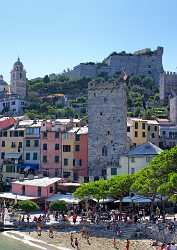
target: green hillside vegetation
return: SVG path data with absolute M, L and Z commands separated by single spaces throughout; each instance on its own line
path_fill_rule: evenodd
M 87 92 L 88 82 L 92 79 L 85 78 L 78 80 L 69 80 L 66 76 L 62 75 L 50 74 L 52 75 L 47 75 L 42 78 L 38 78 L 28 81 L 28 97 L 29 105 L 26 110 L 26 114 L 32 119 L 37 118 L 61 118 L 72 117 L 81 118 L 87 116 L 86 108 L 87 106 Z M 159 99 L 159 92 L 158 88 L 153 81 L 152 77 L 142 76 L 132 76 L 127 79 L 127 92 L 128 114 L 130 116 L 143 117 L 149 119 L 159 117 L 166 117 L 168 112 L 167 107 L 161 106 Z M 68 97 L 68 101 L 66 106 L 56 105 L 52 104 L 49 102 L 42 100 L 42 98 L 57 93 L 62 93 Z M 103 75 L 101 80 L 111 80 L 105 75 Z

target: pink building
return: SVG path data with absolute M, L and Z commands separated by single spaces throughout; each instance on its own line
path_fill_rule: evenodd
M 61 146 L 61 136 L 59 127 L 55 125 L 53 121 L 46 121 L 48 122 L 44 122 L 41 128 L 41 169 L 44 175 L 47 176 L 61 176 L 61 156 L 60 158 L 61 152 L 60 154 Z
M 12 193 L 14 194 L 21 195 L 30 196 L 34 197 L 47 198 L 51 196 L 56 193 L 57 193 L 58 189 L 58 185 L 60 181 L 61 183 L 61 178 L 53 178 L 46 177 L 42 178 L 35 178 L 37 179 L 18 181 L 12 182 Z
M 88 127 L 86 126 L 84 127 L 82 127 L 76 132 L 75 137 L 75 148 L 73 164 L 74 179 L 75 181 L 84 180 L 88 175 Z

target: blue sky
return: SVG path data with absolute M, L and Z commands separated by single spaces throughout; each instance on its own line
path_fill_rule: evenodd
M 129 52 L 143 48 L 148 47 L 155 49 L 159 45 L 165 47 L 163 61 L 165 70 L 170 70 L 175 71 L 177 66 L 177 0 L 76 0 L 0 0 L 0 71 L 6 80 L 9 80 L 9 73 L 15 60 L 19 55 L 27 70 L 28 78 L 32 78 L 54 72 L 58 73 L 67 68 L 71 68 L 81 62 L 92 61 L 100 61 L 113 51 L 120 51 L 125 50 Z

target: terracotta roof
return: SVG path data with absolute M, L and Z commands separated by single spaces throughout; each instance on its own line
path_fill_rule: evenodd
M 14 125 L 16 122 L 16 120 L 12 117 L 2 120 L 0 120 L 0 129 L 7 129 Z

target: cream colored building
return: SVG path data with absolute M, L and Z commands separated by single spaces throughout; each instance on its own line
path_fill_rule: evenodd
M 127 121 L 127 134 L 131 141 L 131 144 L 135 146 L 138 145 L 145 143 L 149 141 L 156 145 L 157 146 L 159 146 L 159 125 L 158 121 L 154 120 L 145 120 L 138 118 L 128 118 Z
M 139 145 L 130 150 L 127 154 L 128 155 L 121 156 L 119 160 L 119 166 L 113 168 L 109 168 L 107 174 L 108 172 L 107 178 L 110 178 L 115 175 L 132 174 L 138 171 L 146 166 L 156 155 L 160 154 L 163 150 L 158 147 L 150 142 L 149 142 L 141 145 Z

